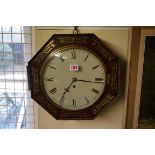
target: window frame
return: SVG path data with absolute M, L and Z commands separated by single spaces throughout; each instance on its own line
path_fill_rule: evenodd
M 33 121 L 32 128 L 30 125 L 30 129 L 31 128 L 35 129 L 38 128 L 38 107 L 36 103 L 32 100 L 32 107 L 30 105 L 30 108 L 28 104 L 28 110 L 32 111 L 32 113 L 33 114 L 29 113 L 25 115 L 25 109 L 27 106 L 26 102 L 27 103 L 29 102 L 29 98 L 31 98 L 31 96 L 27 98 L 27 94 L 31 94 L 30 93 L 27 87 L 26 90 L 25 89 L 24 85 L 28 85 L 27 77 L 26 79 L 19 80 L 15 78 L 14 73 L 15 72 L 19 72 L 14 69 L 10 71 L 10 73 L 13 72 L 13 79 L 11 79 L 10 78 L 10 83 L 13 80 L 16 82 L 20 81 L 24 84 L 22 88 L 26 94 L 24 101 L 21 102 L 19 114 L 11 113 L 13 112 L 9 113 L 14 117 L 15 115 L 16 119 L 16 129 L 20 129 L 23 122 L 23 121 L 18 122 L 18 120 L 23 120 L 24 117 L 29 117 L 29 114 L 31 114 L 32 119 L 33 117 Z M 31 31 L 29 31 L 23 32 L 23 28 L 21 28 L 25 26 L 19 26 L 21 27 L 20 30 L 22 32 L 18 33 L 21 35 L 21 39 L 25 34 L 30 33 L 28 34 L 31 38 L 30 37 L 31 41 L 30 43 L 31 49 L 32 50 L 28 50 L 30 56 L 28 60 L 35 54 L 35 27 L 29 26 L 27 27 L 30 27 Z M 25 73 L 27 72 L 25 66 L 26 68 L 27 62 L 24 58 L 24 62 L 23 64 L 25 67 L 21 70 L 21 74 Z M 8 123 L 7 128 L 15 128 L 9 125 L 11 124 L 12 119 L 10 118 L 11 119 L 10 122 L 5 122 Z M 12 38 L 12 34 L 15 34 L 11 31 L 5 34 L 10 34 Z M 21 44 L 22 43 L 26 44 L 26 42 L 21 40 Z M 11 44 L 15 43 L 11 41 L 10 43 L 8 42 L 7 44 Z M 2 46 L 4 46 L 5 42 L 4 43 L 2 39 Z M 11 62 L 15 60 L 13 59 L 9 59 Z M 6 81 L 6 77 L 3 79 L 2 80 Z M 15 88 L 13 88 L 15 93 L 16 93 Z M 5 82 L 5 86 L 4 90 L 6 88 L 6 84 Z M 2 98 L 3 96 L 3 89 L 2 91 Z M 32 123 L 28 121 L 28 122 L 26 121 L 26 123 Z M 24 29 L 28 30 L 27 29 L 26 26 Z M 4 69 L 4 75 L 6 74 Z M 2 35 L 4 35 L 5 31 L 4 34 L 2 31 Z M 7 106 L 9 105 L 6 105 L 7 110 L 8 109 Z M 8 62 L 3 62 L 4 64 Z M 14 101 L 14 96 L 13 98 L 11 97 Z M 12 26 L 9 27 L 12 29 Z M 17 50 L 13 50 L 14 52 Z M 2 25 L 0 28 L 3 27 Z M 1 52 L 4 53 L 4 51 Z M 3 60 L 5 58 L 4 56 Z M 18 117 L 16 116 L 17 114 L 18 116 Z M 13 45 L 8 45 L 11 46 Z M 18 48 L 17 51 L 18 53 Z M 8 70 L 7 72 L 9 73 Z M 14 82 L 13 85 L 15 84 Z M 14 119 L 13 122 L 15 121 Z M 25 63 L 26 61 L 26 65 Z M 5 104 L 7 104 L 6 102 Z M 32 108 L 32 110 L 30 109 Z M 26 126 L 25 128 L 27 128 Z M 3 71 L 2 72 L 3 74 Z M 7 116 L 6 117 L 7 119 Z M 29 118 L 28 119 L 29 121 Z M 3 129 L 3 126 L 2 127 Z M 4 127 L 5 129 L 5 126 Z

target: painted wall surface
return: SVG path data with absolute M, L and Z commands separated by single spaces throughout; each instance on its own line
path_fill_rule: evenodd
M 120 75 L 121 73 L 120 86 L 120 95 L 118 99 L 115 102 L 102 112 L 99 115 L 96 119 L 92 120 L 56 120 L 41 107 L 39 105 L 38 112 L 38 128 L 59 128 L 63 129 L 70 128 L 80 128 L 84 129 L 95 128 L 109 128 L 107 129 L 114 128 L 123 128 L 123 123 L 125 116 L 124 112 L 125 98 L 125 74 L 127 58 L 128 40 L 129 36 L 129 32 L 128 28 L 123 28 L 111 27 L 107 28 L 103 27 L 82 27 L 78 29 L 80 29 L 80 33 L 93 33 L 97 35 L 100 39 L 102 39 L 105 44 L 120 58 L 121 58 L 121 70 Z M 69 33 L 73 33 L 73 27 L 62 27 L 57 29 L 56 27 L 50 27 L 50 29 L 46 29 L 37 27 L 35 31 L 36 45 L 36 51 L 38 51 L 50 37 L 54 34 L 59 34 L 63 33 L 65 34 Z

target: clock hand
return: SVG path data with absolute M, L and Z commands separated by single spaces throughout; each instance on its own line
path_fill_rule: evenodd
M 85 80 L 81 80 L 77 79 L 77 81 L 84 82 L 97 83 L 104 83 L 102 82 L 98 82 Z
M 75 78 L 73 78 L 71 83 L 70 84 L 66 89 L 65 87 L 65 92 L 63 94 L 64 96 L 66 92 L 69 92 L 69 90 L 72 84 L 78 80 Z
M 61 98 L 60 101 L 61 103 L 64 99 L 64 97 L 67 92 L 69 92 L 69 90 L 73 83 L 77 81 L 77 79 L 75 78 L 73 78 L 72 81 L 67 88 L 63 89 L 65 90 L 64 93 L 63 93 Z

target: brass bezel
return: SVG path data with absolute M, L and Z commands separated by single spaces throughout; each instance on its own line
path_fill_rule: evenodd
M 107 79 L 107 69 L 104 62 L 98 55 L 98 54 L 91 50 L 85 47 L 74 45 L 68 45 L 70 46 L 65 46 L 57 49 L 51 52 L 44 61 L 42 65 L 42 67 L 40 73 L 40 84 L 44 94 L 50 102 L 54 103 L 54 105 L 61 109 L 63 109 L 73 111 L 77 111 L 89 108 L 90 107 L 101 98 L 105 91 L 107 82 L 106 83 Z M 43 79 L 43 75 L 42 77 L 44 70 L 44 69 L 46 65 L 52 58 L 55 54 L 65 50 L 67 49 L 71 49 L 74 48 L 83 49 L 91 53 L 92 54 L 102 62 L 102 65 L 105 72 L 105 83 L 104 88 L 102 93 L 96 101 L 91 104 L 91 105 L 84 108 L 78 109 L 72 110 L 74 109 L 68 109 L 60 106 L 51 99 L 46 92 L 45 87 L 44 89 Z

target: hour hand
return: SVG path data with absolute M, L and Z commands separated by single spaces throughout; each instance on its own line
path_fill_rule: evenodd
M 70 92 L 69 89 L 65 88 L 65 90 L 64 88 L 65 92 Z
M 60 105 L 63 103 L 65 98 L 64 95 L 63 95 L 60 100 Z
M 67 92 L 71 92 L 69 90 L 73 83 L 76 82 L 76 78 L 73 78 L 71 82 L 68 87 L 63 90 L 65 90 L 63 94 L 62 95 L 61 99 L 60 100 L 60 106 L 61 104 L 62 103 L 63 103 L 65 98 L 66 97 L 64 97 Z

